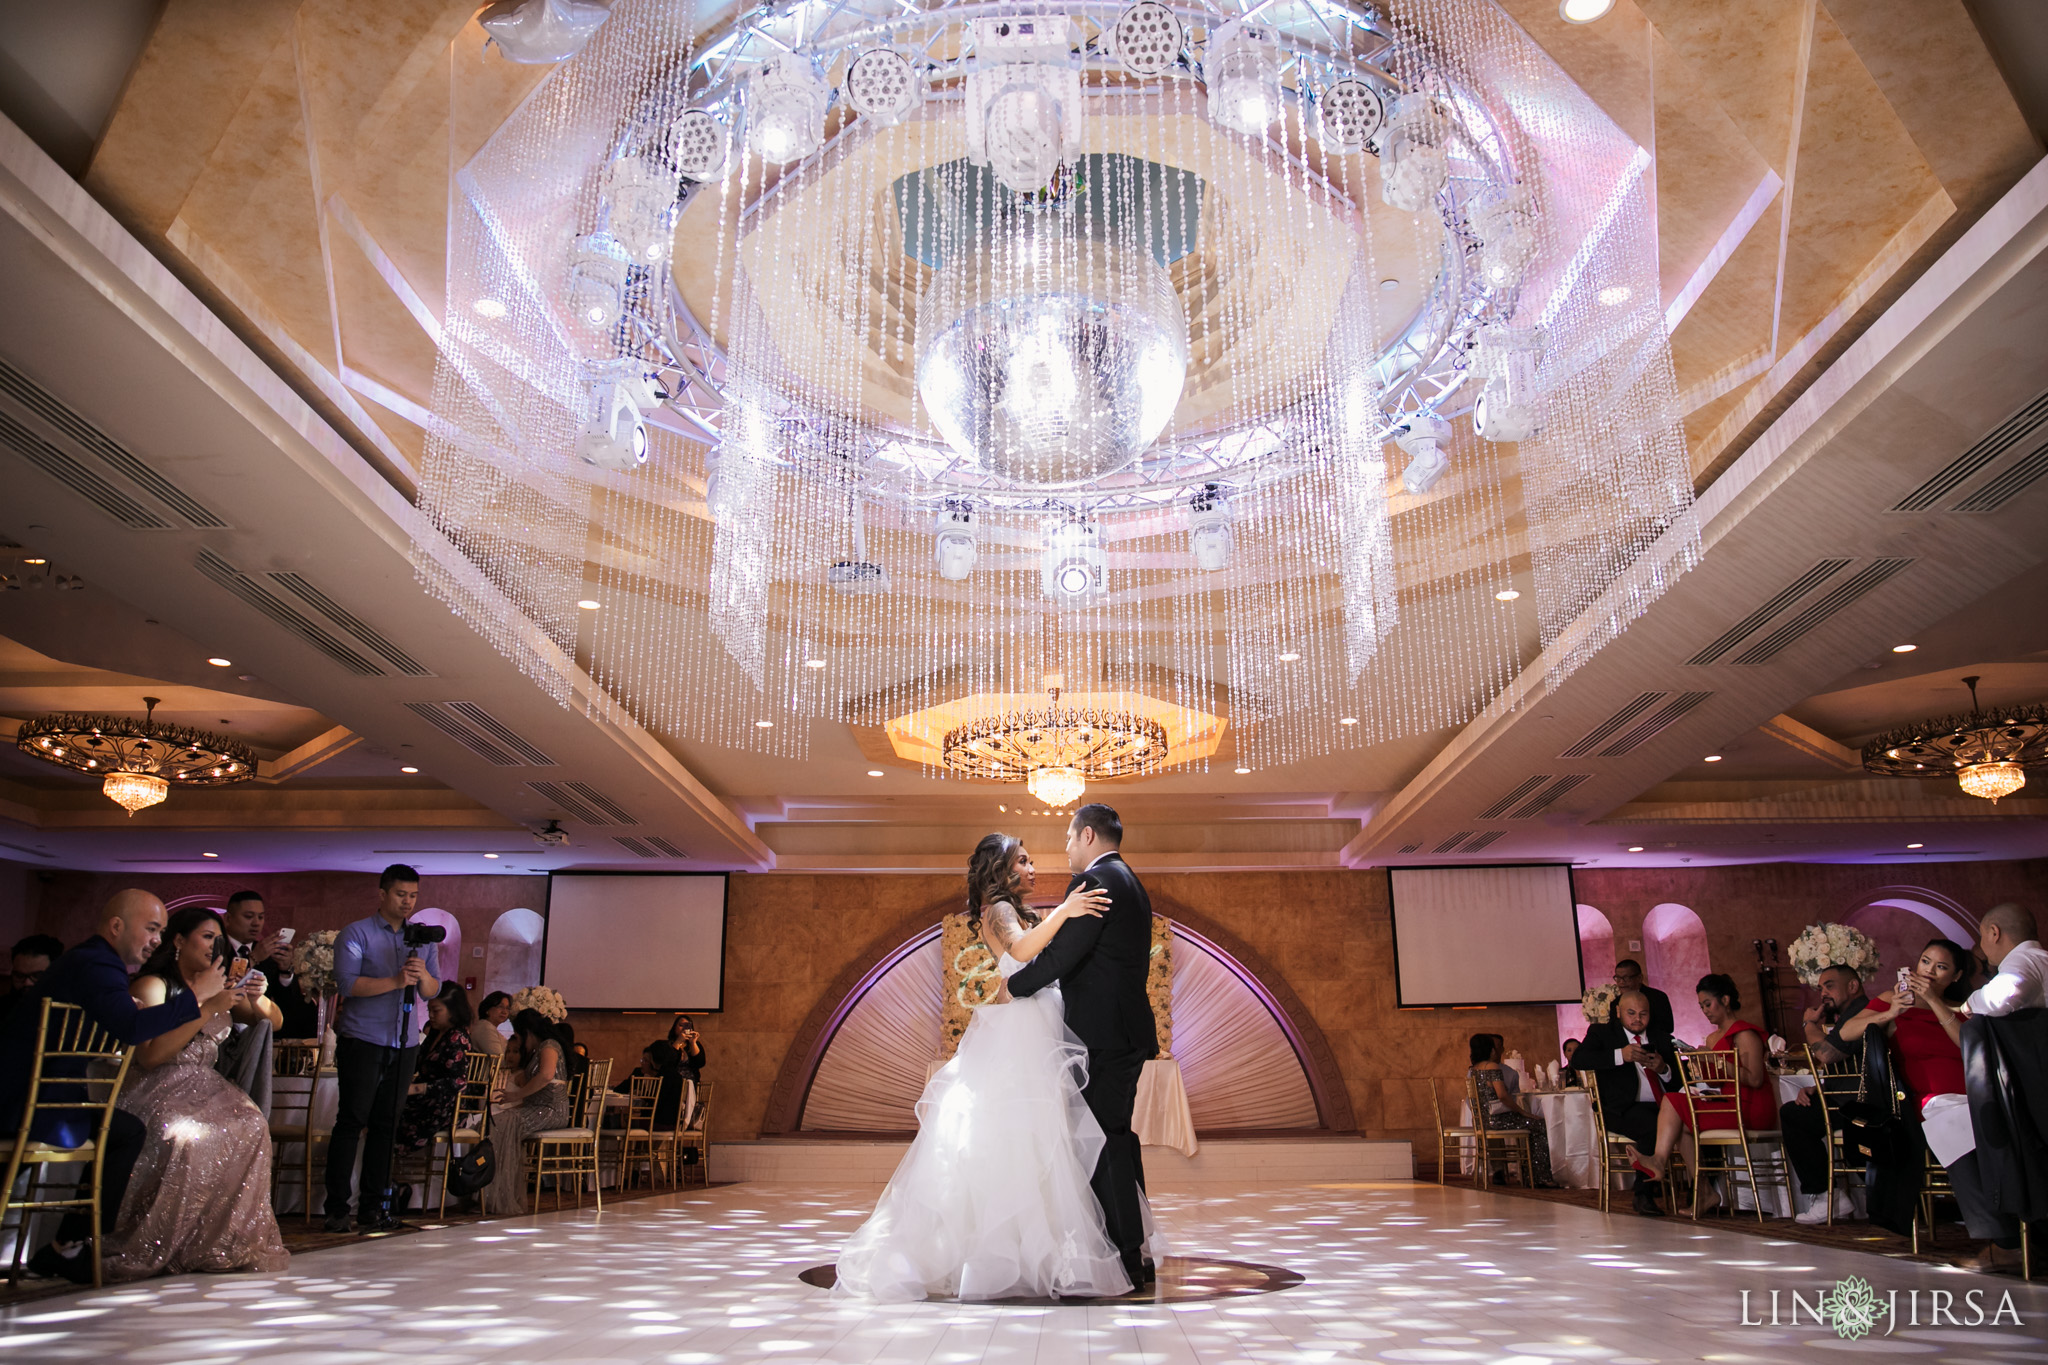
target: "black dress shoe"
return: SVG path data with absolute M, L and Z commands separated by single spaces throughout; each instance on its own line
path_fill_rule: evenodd
M 380 1210 L 366 1219 L 359 1219 L 358 1231 L 368 1233 L 394 1231 L 404 1226 L 400 1220 L 387 1210 Z
M 1155 1263 L 1148 1260 L 1141 1262 L 1139 1284 L 1143 1285 L 1157 1283 L 1157 1272 Z
M 1659 1195 L 1655 1188 L 1646 1188 L 1640 1182 L 1635 1188 L 1633 1200 L 1634 1213 L 1645 1216 L 1664 1216 L 1664 1211 L 1659 1200 Z
M 323 1221 L 323 1232 L 332 1235 L 346 1235 L 352 1231 L 348 1215 L 344 1214 L 339 1216 L 333 1215 L 326 1216 Z
M 33 1275 L 45 1278 L 61 1278 L 77 1284 L 89 1284 L 92 1279 L 92 1262 L 89 1245 L 70 1257 L 58 1252 L 53 1241 L 39 1250 L 28 1260 L 26 1269 Z

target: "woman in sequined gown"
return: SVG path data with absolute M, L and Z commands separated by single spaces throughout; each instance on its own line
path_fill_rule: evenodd
M 536 1010 L 521 1010 L 512 1021 L 523 1064 L 516 1073 L 509 1073 L 491 1120 L 490 1137 L 495 1155 L 495 1176 L 481 1194 L 483 1211 L 492 1214 L 526 1213 L 527 1162 L 525 1140 L 541 1132 L 567 1126 L 571 1114 L 566 1085 L 565 1052 L 555 1025 Z
M 271 1151 L 267 1121 L 249 1097 L 215 1070 L 219 1040 L 231 1029 L 231 1018 L 221 1015 L 210 1028 L 197 1021 L 140 1045 L 117 1104 L 140 1119 L 147 1135 L 106 1251 L 105 1272 L 109 1280 L 133 1279 L 157 1273 L 283 1270 L 289 1262 L 270 1203 Z M 226 939 L 220 916 L 202 907 L 187 907 L 170 917 L 161 946 L 136 977 L 130 991 L 145 1008 L 189 989 L 188 981 L 217 959 Z M 260 976 L 248 989 L 257 998 L 263 990 Z

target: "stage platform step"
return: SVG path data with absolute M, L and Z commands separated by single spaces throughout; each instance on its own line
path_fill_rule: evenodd
M 1204 1139 L 1192 1159 L 1168 1148 L 1146 1147 L 1143 1152 L 1148 1186 L 1163 1189 L 1217 1184 L 1236 1185 L 1267 1183 L 1303 1184 L 1413 1178 L 1413 1159 L 1410 1142 L 1325 1134 L 1321 1136 L 1222 1138 Z M 885 1184 L 908 1148 L 908 1140 L 810 1139 L 800 1137 L 711 1144 L 710 1179 L 721 1182 Z

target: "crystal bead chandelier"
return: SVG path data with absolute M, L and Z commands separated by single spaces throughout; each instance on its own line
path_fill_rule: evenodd
M 1995 802 L 2024 788 L 2026 769 L 2048 767 L 2048 708 L 2037 706 L 2000 707 L 1987 711 L 1978 702 L 1977 689 L 1981 674 L 1961 679 L 1971 692 L 1972 710 L 1966 715 L 1930 719 L 1887 732 L 1863 748 L 1865 770 L 1885 776 L 1925 778 L 1953 774 L 1964 793 Z
M 23 723 L 15 744 L 23 753 L 78 772 L 102 777 L 102 793 L 130 814 L 165 801 L 171 785 L 216 786 L 245 781 L 255 775 L 257 759 L 252 750 L 236 740 L 206 731 L 154 723 L 153 713 L 161 698 L 145 697 L 146 715 L 142 720 L 112 716 L 54 715 Z
M 1238 764 L 1255 769 L 1470 721 L 1546 646 L 1555 682 L 1599 649 L 1697 559 L 1698 537 L 1660 296 L 1649 158 L 1489 0 L 1292 5 L 782 0 L 737 9 L 682 0 L 620 0 L 603 26 L 462 168 L 420 508 L 463 558 L 421 553 L 426 585 L 547 688 L 697 741 L 800 758 L 814 721 L 920 714 L 965 698 L 1041 695 L 1048 675 L 1120 714 L 1157 700 L 1229 726 Z M 594 695 L 538 647 L 530 625 L 587 668 Z M 915 757 L 933 773 L 985 778 L 932 743 Z M 594 592 L 608 603 L 593 630 L 574 604 Z M 1516 608 L 1499 595 L 1520 573 L 1535 584 Z
M 1168 758 L 1168 735 L 1160 722 L 1130 713 L 1061 706 L 1060 689 L 1054 688 L 1049 705 L 977 718 L 946 733 L 942 746 L 944 767 L 962 775 L 992 782 L 1024 783 L 1033 796 L 1056 809 L 1078 802 L 1089 779 L 1104 780 L 1156 772 Z

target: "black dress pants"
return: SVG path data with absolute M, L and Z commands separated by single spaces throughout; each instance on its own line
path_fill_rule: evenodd
M 330 1218 L 346 1218 L 350 1207 L 350 1183 L 360 1142 L 368 1140 L 362 1152 L 359 1212 L 389 1206 L 392 1153 L 401 1107 L 414 1073 L 418 1048 L 382 1047 L 356 1038 L 338 1037 L 335 1054 L 338 1089 L 338 1110 L 327 1157 L 325 1214 Z
M 103 1235 L 112 1233 L 135 1165 L 143 1147 L 146 1134 L 142 1121 L 129 1111 L 116 1108 L 111 1116 L 101 1174 L 101 1202 L 99 1230 Z M 85 1211 L 75 1210 L 66 1213 L 60 1222 L 55 1241 L 68 1244 L 86 1241 L 91 1235 L 90 1217 Z
M 1116 1247 L 1135 1285 L 1144 1237 L 1140 1195 L 1144 1182 L 1140 1141 L 1132 1128 L 1136 1091 L 1146 1058 L 1136 1049 L 1119 1051 L 1090 1050 L 1088 1082 L 1081 1096 L 1105 1134 L 1105 1142 L 1091 1179 L 1091 1188 L 1103 1211 L 1107 1238 Z
M 1828 1184 L 1828 1149 L 1831 1137 L 1818 1102 L 1804 1104 L 1790 1103 L 1782 1104 L 1779 1111 L 1783 1144 L 1802 1190 L 1810 1195 L 1826 1191 Z

